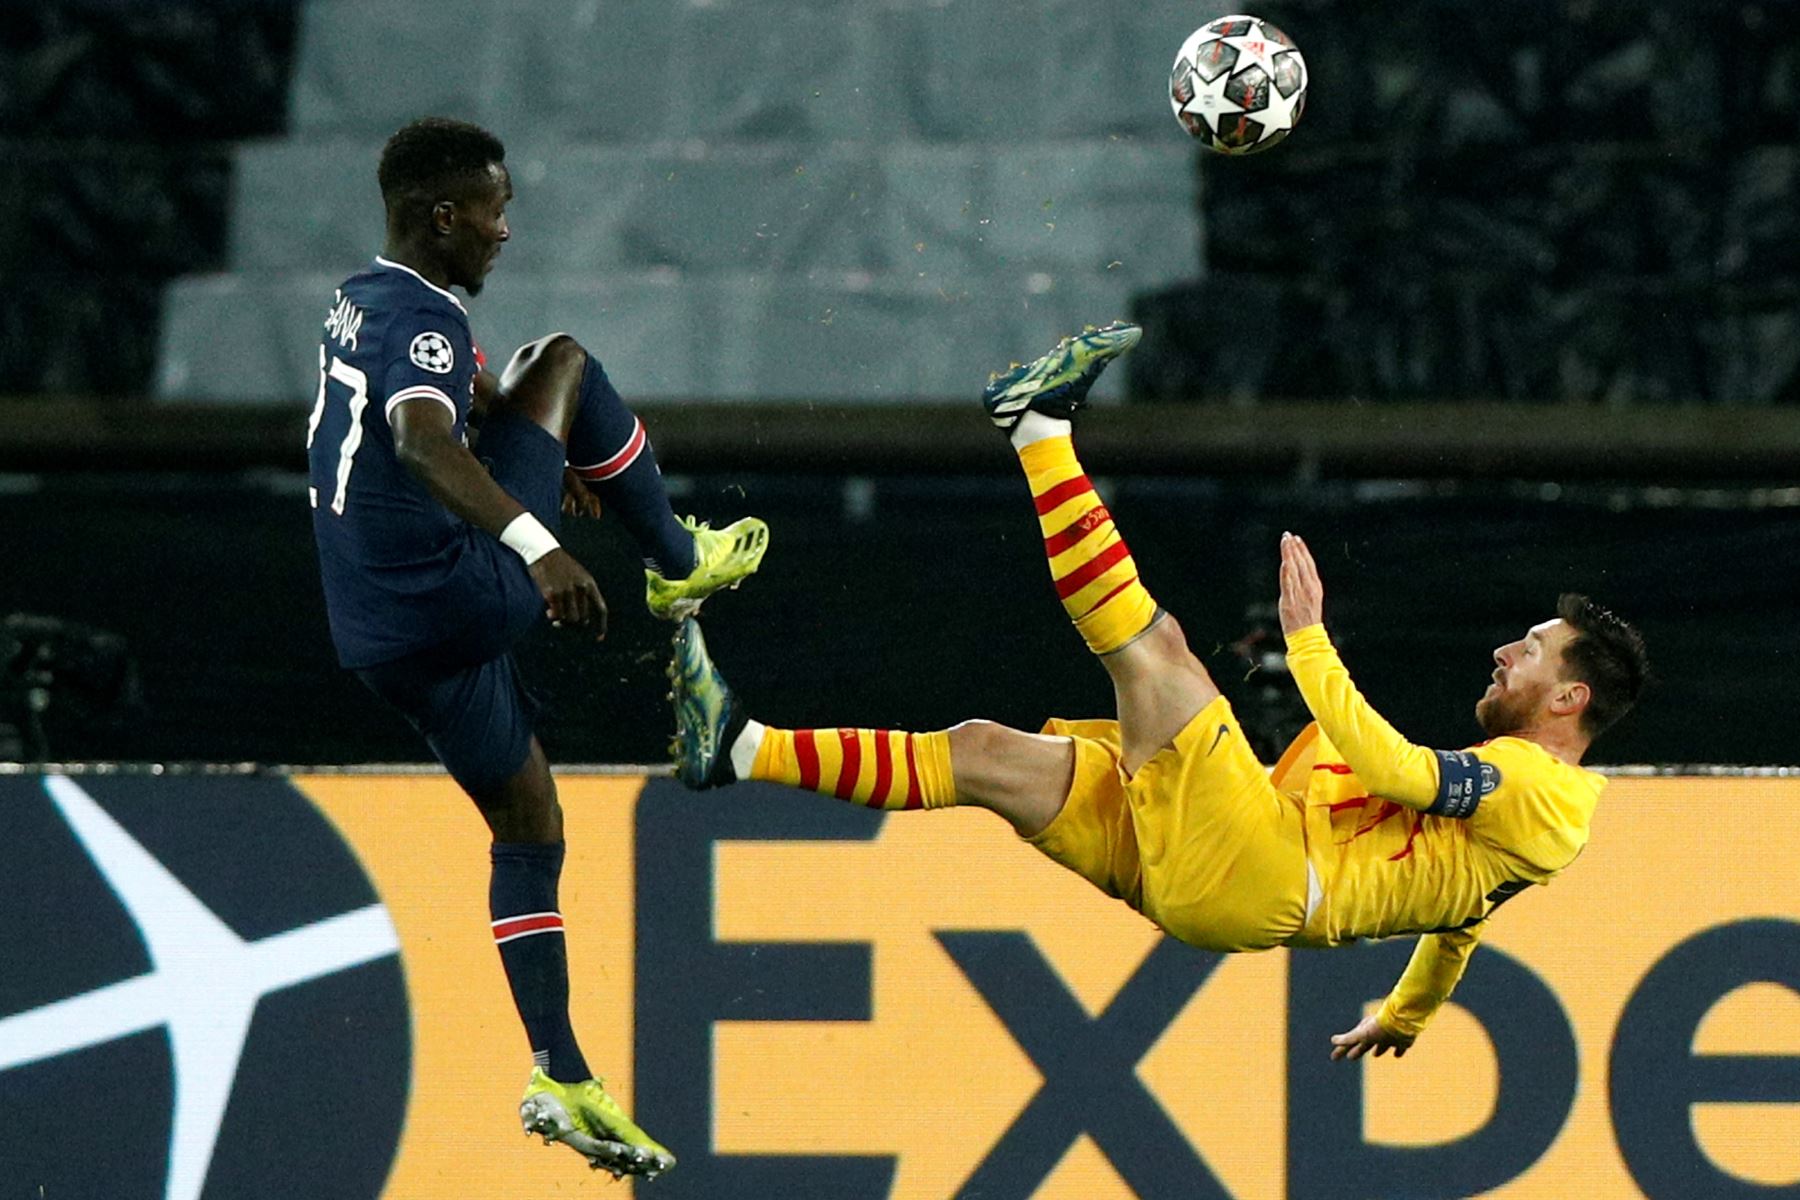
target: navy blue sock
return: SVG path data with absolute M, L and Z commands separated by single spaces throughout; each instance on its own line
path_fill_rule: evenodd
M 584 369 L 578 410 L 570 430 L 567 453 L 571 465 L 600 499 L 603 507 L 617 514 L 638 544 L 647 564 L 668 579 L 685 579 L 694 569 L 693 539 L 674 516 L 655 457 L 640 420 L 626 407 L 598 361 L 590 355 Z
M 490 910 L 493 932 L 520 1017 L 525 1026 L 535 1063 L 559 1083 L 586 1080 L 591 1073 L 574 1036 L 568 1014 L 569 986 L 563 919 L 558 909 L 557 887 L 565 851 L 563 842 L 550 844 L 494 843 L 491 848 Z

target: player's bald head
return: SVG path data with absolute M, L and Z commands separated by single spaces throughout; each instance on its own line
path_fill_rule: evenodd
M 423 223 L 440 200 L 460 200 L 493 179 L 493 166 L 504 163 L 505 149 L 500 139 L 475 124 L 442 117 L 428 117 L 413 121 L 393 134 L 385 144 L 378 168 L 378 178 L 390 226 Z

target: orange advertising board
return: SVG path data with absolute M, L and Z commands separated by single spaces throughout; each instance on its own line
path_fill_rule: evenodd
M 1588 851 L 1548 889 L 1534 889 L 1497 915 L 1456 997 L 1407 1057 L 1331 1064 L 1326 1040 L 1377 1001 L 1405 961 L 1410 943 L 1222 957 L 1191 950 L 1033 851 L 988 813 L 957 810 L 886 816 L 761 785 L 693 796 L 666 779 L 573 774 L 560 779 L 570 851 L 562 882 L 577 1030 L 589 1060 L 638 1119 L 682 1158 L 645 1196 L 914 1200 L 1478 1196 L 1518 1200 L 1764 1196 L 1800 1192 L 1800 838 L 1800 778 L 1617 778 L 1606 792 Z M 85 940 L 9 941 L 0 980 L 0 1113 L 16 1136 L 0 1140 L 0 1195 L 83 1195 L 87 1169 L 116 1196 L 190 1200 L 285 1193 L 426 1200 L 630 1194 L 565 1150 L 521 1137 L 514 1115 L 529 1056 L 488 931 L 486 829 L 444 776 L 316 776 L 289 779 L 2 780 L 18 839 L 1 850 L 19 894 L 82 917 Z M 43 1088 L 103 1066 L 134 1082 L 132 1133 L 100 1146 L 42 1108 Z
M 711 933 L 718 943 L 868 945 L 872 962 L 867 1020 L 714 1020 L 712 1078 L 683 1081 L 711 1107 L 712 1144 L 676 1151 L 738 1156 L 892 1156 L 892 1200 L 930 1200 L 957 1195 L 1045 1085 L 1044 1073 L 946 948 L 942 933 L 1020 933 L 1089 1018 L 1105 1014 L 1162 939 L 1145 920 L 1034 853 L 989 813 L 954 811 L 890 817 L 865 841 L 722 838 L 715 843 Z M 1611 784 L 1588 851 L 1564 877 L 1501 913 L 1470 968 L 1470 987 L 1502 955 L 1542 984 L 1572 1033 L 1576 1090 L 1539 1155 L 1479 1195 L 1512 1200 L 1642 1196 L 1658 1186 L 1656 1156 L 1630 1164 L 1617 1139 L 1617 1071 L 1661 1078 L 1654 1066 L 1617 1061 L 1621 1021 L 1639 986 L 1681 945 L 1745 922 L 1779 935 L 1746 946 L 1800 948 L 1800 833 L 1793 833 L 1800 780 L 1625 778 Z M 480 932 L 485 920 L 482 830 L 446 780 L 298 780 L 359 850 L 400 929 L 418 1027 L 413 1106 L 388 1196 L 437 1197 L 449 1181 L 487 1180 L 495 1197 L 570 1180 L 566 1157 L 504 1136 L 522 1048 L 502 981 Z M 1289 1059 L 1326 1060 L 1326 1041 L 1289 1045 L 1292 957 L 1323 960 L 1336 952 L 1276 952 L 1222 960 L 1158 1030 L 1137 1031 L 1145 1052 L 1128 1067 L 1228 1196 L 1286 1197 L 1293 1129 Z M 632 1015 L 682 997 L 633 996 L 636 779 L 565 778 L 571 852 L 563 897 L 576 976 L 577 1030 L 623 1092 L 655 1062 L 632 1063 Z M 1399 1150 L 1451 1146 L 1495 1120 L 1502 1066 L 1484 1022 L 1454 1003 L 1407 1057 L 1321 1067 L 1360 1084 L 1363 1140 Z M 1800 1078 L 1800 956 L 1783 962 L 1742 962 L 1748 981 L 1693 979 L 1703 1014 L 1684 1045 L 1659 1045 L 1657 1053 L 1698 1062 L 1768 1062 L 1781 1079 Z M 1739 1099 L 1729 1095 L 1689 1105 L 1694 1147 L 1722 1178 L 1762 1187 L 1800 1185 L 1800 1090 L 1774 1103 Z M 1078 1133 L 1024 1195 L 1097 1200 L 1137 1194 L 1092 1135 Z M 1347 1029 L 1380 991 L 1312 998 Z M 695 807 L 756 804 L 771 794 L 745 791 L 671 799 Z M 842 820 L 832 801 L 799 798 Z

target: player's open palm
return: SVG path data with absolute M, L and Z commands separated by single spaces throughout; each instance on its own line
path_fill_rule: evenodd
M 1331 1057 L 1334 1061 L 1345 1059 L 1354 1061 L 1369 1053 L 1380 1056 L 1392 1049 L 1397 1057 L 1403 1057 L 1412 1044 L 1414 1039 L 1392 1033 L 1382 1026 L 1374 1014 L 1365 1017 L 1351 1030 L 1331 1037 L 1332 1048 Z
M 1315 562 L 1303 539 L 1293 533 L 1283 533 L 1280 545 L 1281 552 L 1279 613 L 1283 634 L 1290 634 L 1323 621 L 1323 588 Z
M 595 624 L 600 637 L 606 636 L 607 607 L 594 579 L 565 549 L 558 547 L 530 564 L 529 570 L 545 601 L 547 614 L 554 624 Z

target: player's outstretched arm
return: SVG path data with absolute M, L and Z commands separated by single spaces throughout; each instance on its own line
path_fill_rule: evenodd
M 1307 705 L 1323 731 L 1371 793 L 1424 811 L 1437 800 L 1439 777 L 1437 757 L 1428 749 L 1409 742 L 1367 702 L 1355 686 L 1323 629 L 1323 588 L 1313 556 L 1298 534 L 1282 534 L 1279 613 L 1288 648 L 1288 665 Z
M 1354 1028 L 1329 1038 L 1332 1044 L 1331 1057 L 1333 1061 L 1344 1060 L 1354 1061 L 1371 1052 L 1377 1056 L 1385 1055 L 1391 1048 L 1397 1058 L 1403 1057 L 1413 1044 L 1414 1038 L 1395 1033 L 1383 1027 L 1375 1014 L 1364 1017 Z
M 1375 1016 L 1380 1026 L 1394 1036 L 1406 1039 L 1409 1044 L 1422 1032 L 1452 994 L 1466 971 L 1470 958 L 1484 931 L 1484 924 L 1479 923 L 1459 929 L 1422 934 L 1418 939 L 1408 965 Z
M 455 435 L 453 415 L 435 398 L 403 400 L 391 415 L 397 457 L 440 503 L 457 515 L 498 538 L 527 510 L 501 487 Z M 605 602 L 591 575 L 538 524 L 542 545 L 519 550 L 544 597 L 548 616 L 556 623 L 596 624 L 604 637 L 607 614 Z

